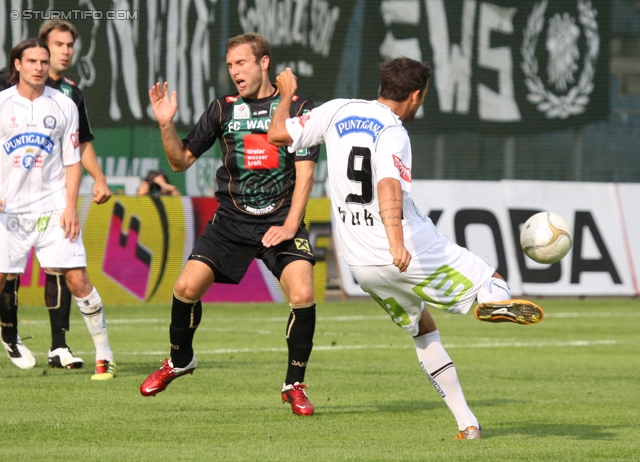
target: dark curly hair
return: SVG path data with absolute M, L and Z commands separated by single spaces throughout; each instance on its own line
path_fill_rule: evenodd
M 404 57 L 386 61 L 379 65 L 381 72 L 381 82 L 380 97 L 394 101 L 400 102 L 405 101 L 412 92 L 416 90 L 423 91 L 426 87 L 432 74 L 430 66 L 415 60 Z

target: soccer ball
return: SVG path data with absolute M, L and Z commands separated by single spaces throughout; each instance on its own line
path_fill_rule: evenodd
M 558 262 L 568 253 L 572 246 L 573 239 L 569 224 L 560 216 L 551 212 L 540 212 L 530 217 L 525 223 L 520 234 L 520 240 L 521 246 L 525 254 L 533 260 L 539 263 L 550 264 Z

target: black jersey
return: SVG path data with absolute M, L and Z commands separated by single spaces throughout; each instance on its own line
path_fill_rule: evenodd
M 47 78 L 46 85 L 61 92 L 72 99 L 78 108 L 79 116 L 79 139 L 80 143 L 91 141 L 94 139 L 88 119 L 84 97 L 81 89 L 70 79 L 63 77 L 57 81 Z M 0 70 L 0 91 L 9 87 L 10 72 L 9 67 L 5 67 Z
M 0 70 L 0 91 L 4 90 L 10 87 L 11 85 L 9 84 L 10 76 L 10 70 L 8 66 L 1 69 Z
M 219 138 L 223 155 L 221 167 L 216 171 L 216 195 L 219 205 L 216 213 L 244 222 L 253 223 L 281 223 L 285 221 L 290 207 L 295 181 L 295 162 L 303 160 L 319 161 L 319 146 L 290 153 L 285 146 L 278 148 L 267 141 L 267 131 L 274 111 L 282 97 L 277 89 L 272 96 L 258 99 L 248 99 L 235 95 L 222 97 L 213 101 L 191 132 L 182 142 L 196 157 L 202 156 Z M 294 95 L 290 113 L 291 117 L 302 115 L 314 108 L 311 100 L 300 95 Z

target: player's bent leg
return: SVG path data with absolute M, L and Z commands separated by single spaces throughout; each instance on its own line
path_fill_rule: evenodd
M 170 326 L 171 359 L 165 358 L 160 368 L 149 375 L 140 386 L 140 391 L 143 396 L 154 396 L 160 392 L 164 391 L 173 380 L 184 375 L 192 374 L 197 366 L 197 362 L 192 345 L 195 332 L 201 320 L 202 314 L 202 304 L 200 300 L 195 301 L 183 299 L 174 292 L 172 307 L 172 320 Z
M 314 407 L 307 397 L 306 392 L 307 385 L 303 383 L 309 358 L 312 350 L 316 321 L 316 304 L 313 298 L 313 287 L 312 264 L 306 260 L 297 260 L 289 263 L 282 272 L 280 280 L 289 298 L 291 311 L 287 324 L 286 335 L 288 350 L 288 363 L 287 372 L 281 393 L 282 401 L 291 404 L 293 414 L 305 416 L 312 416 L 315 411 Z
M 17 315 L 18 303 L 19 275 L 11 274 L 13 275 L 3 275 L 4 285 L 0 294 L 0 311 L 1 331 L 2 342 L 6 352 L 13 364 L 22 369 L 29 369 L 34 367 L 36 363 L 35 359 L 30 351 L 24 344 L 18 334 L 18 322 Z
M 94 343 L 96 350 L 96 362 L 95 373 L 91 378 L 94 380 L 108 380 L 113 379 L 116 375 L 116 365 L 109 342 L 107 331 L 107 327 L 101 298 L 97 290 L 91 283 L 86 268 L 62 269 L 69 288 L 75 299 Z
M 165 358 L 161 367 L 149 375 L 140 386 L 140 391 L 143 396 L 154 396 L 165 389 L 173 380 L 184 375 L 192 374 L 197 366 L 197 362 L 193 348 L 193 339 L 202 316 L 202 305 L 200 298 L 212 284 L 215 278 L 212 269 L 206 264 L 198 260 L 188 260 L 174 287 L 170 327 L 171 359 Z
M 69 322 L 71 302 L 72 296 L 64 278 L 64 274 L 53 269 L 45 269 L 46 278 L 45 289 L 45 303 L 47 307 L 49 315 L 51 328 L 51 347 L 48 353 L 48 366 L 54 368 L 61 368 L 70 369 L 81 368 L 84 363 L 82 358 L 76 357 L 66 343 L 66 333 L 69 329 Z
M 474 309 L 474 315 L 478 320 L 497 323 L 500 322 L 509 322 L 526 325 L 539 322 L 543 319 L 544 315 L 542 308 L 530 301 L 518 299 L 511 299 L 511 294 L 508 284 L 500 277 L 494 277 L 486 280 L 480 289 L 477 296 L 478 304 Z M 494 276 L 500 276 L 496 273 Z

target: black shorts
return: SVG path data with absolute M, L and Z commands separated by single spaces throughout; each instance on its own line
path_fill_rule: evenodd
M 274 247 L 265 248 L 261 242 L 263 235 L 275 224 L 256 224 L 239 222 L 219 214 L 215 214 L 212 221 L 208 223 L 202 236 L 197 239 L 189 260 L 198 260 L 208 265 L 214 273 L 215 282 L 222 283 L 239 284 L 253 259 L 257 258 L 261 259 L 274 276 L 279 280 L 283 270 L 289 263 L 298 260 L 306 260 L 315 266 L 315 261 L 309 239 L 308 231 L 303 223 L 293 239 L 285 241 Z

